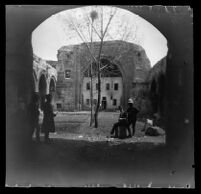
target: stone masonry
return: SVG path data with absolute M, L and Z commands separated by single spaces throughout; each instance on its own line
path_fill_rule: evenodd
M 61 47 L 58 51 L 58 63 L 57 70 L 58 74 L 57 89 L 57 97 L 56 102 L 61 110 L 69 111 L 78 110 L 82 109 L 82 85 L 84 76 L 84 72 L 89 68 L 91 57 L 89 52 L 85 44 L 81 44 L 77 45 L 73 45 L 65 46 Z M 117 66 L 120 71 L 122 75 L 123 88 L 121 102 L 124 107 L 127 103 L 128 98 L 132 97 L 132 93 L 133 83 L 139 82 L 142 83 L 146 81 L 148 73 L 150 69 L 150 62 L 146 55 L 145 50 L 140 46 L 135 44 L 122 41 L 106 41 L 103 45 L 102 53 L 101 57 L 109 60 Z M 89 44 L 93 51 L 93 55 L 97 57 L 99 49 L 100 43 L 95 41 L 93 44 Z

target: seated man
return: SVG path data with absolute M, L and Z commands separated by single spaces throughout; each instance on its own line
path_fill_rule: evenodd
M 114 124 L 112 129 L 110 133 L 111 133 L 112 136 L 113 134 L 115 135 L 110 137 L 113 137 L 118 138 L 118 127 L 121 126 L 125 126 L 129 133 L 129 137 L 131 137 L 131 133 L 128 127 L 127 114 L 128 113 L 124 112 L 122 107 L 120 105 L 119 107 L 120 113 L 118 122 Z

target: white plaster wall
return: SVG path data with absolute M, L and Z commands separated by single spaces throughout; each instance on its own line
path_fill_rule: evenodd
M 123 90 L 122 83 L 122 78 L 120 77 L 102 77 L 101 80 L 101 104 L 102 102 L 102 98 L 105 97 L 106 97 L 107 103 L 107 109 L 113 109 L 117 108 L 120 104 L 120 102 Z M 86 77 L 83 80 L 82 90 L 83 96 L 83 102 L 85 106 L 87 106 L 86 101 L 86 99 L 90 99 L 90 90 L 88 90 L 86 89 L 86 85 L 89 81 L 90 84 L 90 78 Z M 96 90 L 96 83 L 98 83 L 97 78 L 94 78 L 93 81 L 93 98 L 96 99 L 98 98 L 98 90 Z M 114 97 L 112 98 L 117 100 L 117 102 L 116 106 L 113 106 L 113 100 L 111 100 L 111 96 L 112 96 Z M 109 83 L 110 85 L 110 90 L 106 90 L 106 83 Z M 117 83 L 118 83 L 118 90 L 114 90 L 114 84 Z

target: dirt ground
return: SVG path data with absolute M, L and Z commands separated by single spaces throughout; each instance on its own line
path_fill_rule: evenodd
M 6 165 L 6 182 L 7 186 L 11 186 L 42 187 L 46 186 L 57 187 L 126 187 L 130 188 L 141 187 L 167 187 L 171 186 L 182 187 L 192 187 L 193 181 L 191 163 L 193 161 L 179 157 L 179 150 L 175 149 L 172 152 L 165 147 L 165 136 L 153 137 L 147 137 L 140 131 L 144 123 L 138 122 L 137 125 L 136 136 L 125 140 L 111 139 L 105 137 L 108 135 L 113 123 L 118 117 L 118 113 L 107 113 L 101 112 L 99 120 L 99 129 L 89 128 L 89 115 L 87 112 L 80 114 L 70 113 L 66 114 L 64 113 L 55 118 L 56 126 L 56 133 L 51 135 L 53 142 L 50 144 L 45 144 L 41 136 L 41 143 L 21 144 L 22 145 L 13 144 L 11 150 L 11 144 L 7 150 Z
M 142 130 L 144 127 L 144 122 L 138 121 L 136 123 L 136 132 L 134 137 L 122 140 L 114 138 L 108 138 L 110 135 L 110 130 L 111 130 L 114 123 L 118 121 L 119 112 L 100 112 L 99 115 L 99 128 L 89 127 L 90 117 L 90 112 L 81 112 L 75 113 L 71 112 L 73 113 L 62 113 L 58 114 L 55 118 L 56 130 L 57 131 L 49 136 L 52 138 L 77 139 L 81 140 L 96 141 L 108 141 L 112 143 L 121 143 L 125 142 L 126 143 L 145 142 L 149 142 L 155 144 L 161 144 L 165 143 L 165 133 L 163 130 L 162 133 L 164 135 L 156 136 L 157 137 L 151 136 L 146 136 Z

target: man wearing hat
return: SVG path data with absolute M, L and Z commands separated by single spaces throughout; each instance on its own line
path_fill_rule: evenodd
M 135 126 L 137 118 L 137 113 L 140 111 L 133 106 L 134 103 L 132 99 L 130 98 L 128 101 L 128 107 L 127 111 L 128 117 L 128 126 L 129 128 L 132 123 L 132 127 L 133 131 L 132 136 L 134 136 L 135 132 Z

